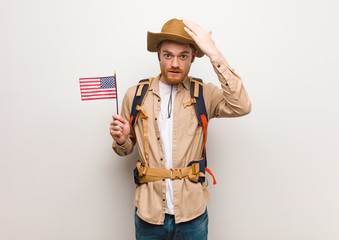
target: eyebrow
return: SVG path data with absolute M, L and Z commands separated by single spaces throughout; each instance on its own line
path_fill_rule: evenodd
M 187 51 L 184 51 L 180 52 L 180 54 L 188 54 L 191 52 Z M 163 50 L 163 52 L 173 54 L 173 53 L 167 50 Z

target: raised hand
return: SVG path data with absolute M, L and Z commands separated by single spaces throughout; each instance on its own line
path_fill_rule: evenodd
M 219 57 L 221 53 L 217 48 L 214 41 L 211 36 L 212 32 L 210 30 L 209 32 L 205 30 L 197 24 L 190 20 L 184 19 L 183 22 L 186 27 L 184 28 L 188 34 L 192 37 L 201 50 L 212 60 L 214 60 Z

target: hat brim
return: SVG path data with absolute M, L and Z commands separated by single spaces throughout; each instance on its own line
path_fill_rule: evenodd
M 148 32 L 147 37 L 147 50 L 151 52 L 157 52 L 157 47 L 160 42 L 167 40 L 181 43 L 185 43 L 192 44 L 197 50 L 197 57 L 201 58 L 202 56 L 203 58 L 204 54 L 192 39 L 186 38 L 180 35 L 173 34 L 167 33 L 156 33 Z

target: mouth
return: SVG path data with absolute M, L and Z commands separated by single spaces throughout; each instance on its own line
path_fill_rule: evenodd
M 173 74 L 177 75 L 175 74 L 178 74 L 182 73 L 182 71 L 178 69 L 179 70 L 175 70 L 171 69 L 167 71 L 172 74 Z

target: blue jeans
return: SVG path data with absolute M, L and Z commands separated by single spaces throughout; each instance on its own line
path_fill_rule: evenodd
M 164 225 L 154 225 L 146 222 L 137 216 L 136 211 L 135 212 L 135 232 L 136 240 L 207 240 L 208 228 L 208 214 L 206 209 L 204 213 L 200 216 L 190 221 L 182 223 L 175 224 L 175 220 L 173 215 L 165 215 Z

